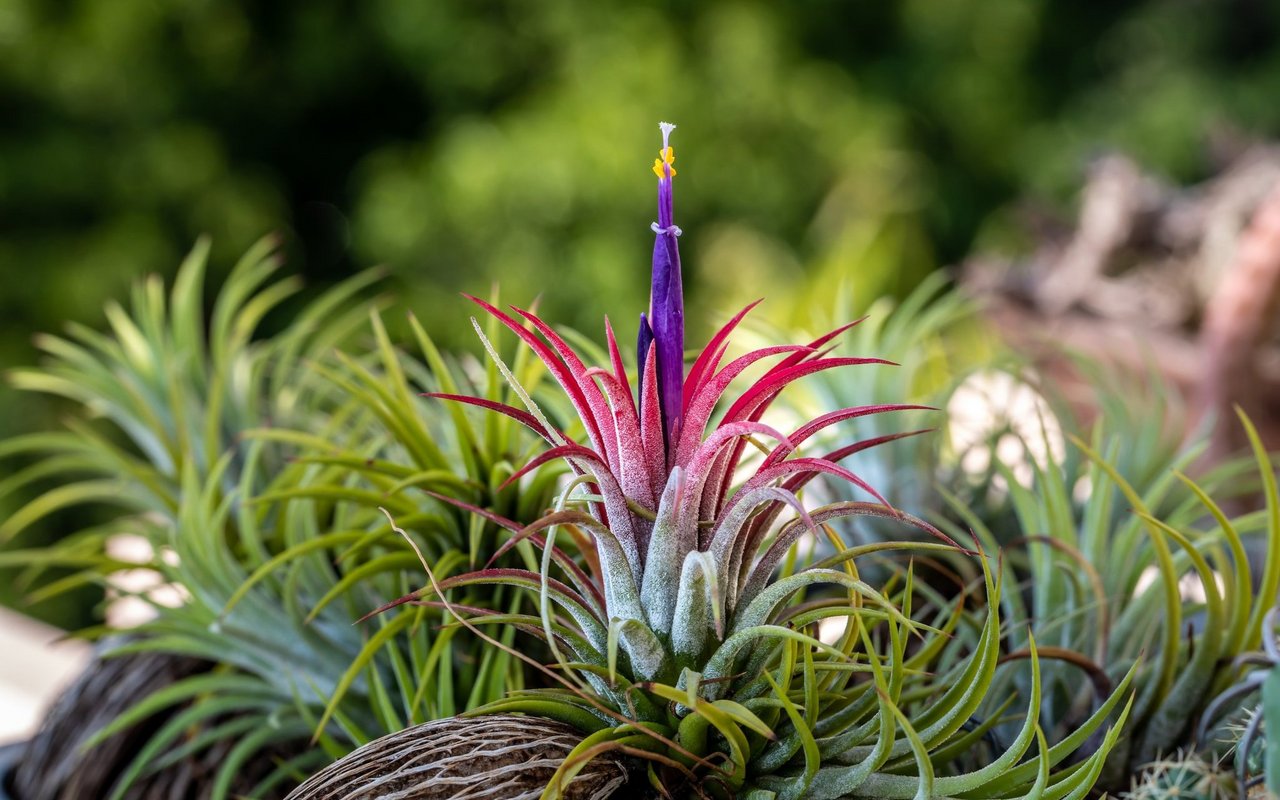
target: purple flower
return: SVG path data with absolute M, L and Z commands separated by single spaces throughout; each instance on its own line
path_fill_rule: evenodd
M 673 166 L 674 152 L 669 143 L 669 138 L 676 125 L 664 122 L 659 124 L 662 134 L 662 149 L 652 168 L 658 177 L 658 221 L 650 226 L 656 234 L 653 256 L 650 305 L 647 317 L 642 315 L 638 346 L 642 376 L 651 340 L 657 361 L 658 394 L 666 443 L 670 450 L 678 440 L 682 417 L 684 370 L 684 315 L 681 272 L 677 240 L 682 231 L 673 222 L 672 178 L 677 174 Z

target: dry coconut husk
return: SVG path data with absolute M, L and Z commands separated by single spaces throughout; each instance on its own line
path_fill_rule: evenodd
M 207 665 L 197 660 L 160 654 L 148 653 L 110 658 L 95 658 L 58 699 L 46 715 L 38 732 L 27 745 L 14 772 L 13 791 L 17 800 L 62 800 L 66 798 L 106 797 L 121 773 L 158 724 L 141 725 L 110 738 L 87 753 L 82 748 L 91 737 L 121 714 L 153 692 L 188 676 L 207 669 Z
M 54 703 L 38 731 L 18 757 L 9 789 L 14 800 L 84 800 L 109 797 L 139 750 L 158 729 L 184 706 L 163 711 L 85 751 L 84 746 L 92 736 L 149 695 L 190 676 L 209 670 L 210 662 L 157 651 L 95 658 Z M 213 779 L 234 742 L 224 742 L 138 777 L 124 794 L 125 800 L 204 800 L 212 795 Z M 272 759 L 263 759 L 238 773 L 232 792 L 246 792 L 275 768 Z M 111 643 L 100 649 L 110 651 Z
M 566 756 L 582 741 L 582 734 L 567 724 L 540 718 L 503 715 L 436 720 L 377 739 L 322 770 L 289 794 L 287 800 L 524 800 L 537 800 Z M 592 758 L 563 790 L 565 800 L 605 800 L 627 782 L 631 764 L 618 753 L 605 753 Z

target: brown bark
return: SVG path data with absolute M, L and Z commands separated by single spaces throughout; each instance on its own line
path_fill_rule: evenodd
M 975 259 L 965 265 L 964 278 L 969 290 L 979 295 L 1006 339 L 1068 387 L 1086 388 L 1063 355 L 1071 351 L 1142 379 L 1152 367 L 1193 403 L 1192 413 L 1176 423 L 1189 433 L 1210 414 L 1215 421 L 1206 463 L 1217 462 L 1245 444 L 1232 407 L 1240 404 L 1259 427 L 1269 447 L 1280 447 L 1280 343 L 1274 320 L 1280 301 L 1280 148 L 1269 146 L 1244 150 L 1216 176 L 1187 188 L 1166 186 L 1121 156 L 1109 156 L 1096 163 L 1081 191 L 1081 210 L 1073 228 L 1044 227 L 1035 253 L 1017 260 Z M 1091 399 L 1082 390 L 1074 399 L 1087 418 Z

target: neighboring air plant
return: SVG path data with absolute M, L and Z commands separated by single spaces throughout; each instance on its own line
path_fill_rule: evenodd
M 941 521 L 943 529 L 973 531 L 988 548 L 1003 545 L 1005 581 L 1027 589 L 1004 594 L 1005 614 L 1012 624 L 1008 638 L 1011 660 L 1026 657 L 1032 641 L 1055 662 L 1044 666 L 1044 723 L 1049 731 L 1069 729 L 1090 712 L 1121 676 L 1132 673 L 1137 696 L 1128 724 L 1101 778 L 1103 788 L 1121 790 L 1144 766 L 1180 749 L 1191 753 L 1205 744 L 1195 733 L 1195 723 L 1237 679 L 1236 658 L 1261 644 L 1265 614 L 1280 584 L 1280 506 L 1269 461 L 1250 423 L 1241 417 L 1255 453 L 1254 474 L 1261 482 L 1269 511 L 1232 520 L 1212 496 L 1248 483 L 1247 462 L 1230 463 L 1194 482 L 1183 473 L 1204 449 L 1202 443 L 1185 449 L 1155 477 L 1135 487 L 1116 464 L 1131 437 L 1099 425 L 1090 444 L 1072 435 L 1072 447 L 1087 460 L 1036 464 L 1026 486 L 1002 466 L 1012 517 L 983 518 L 982 510 L 953 500 L 951 512 L 959 522 Z M 1246 552 L 1246 536 L 1261 533 L 1266 539 L 1266 557 L 1258 576 Z M 1021 681 L 1007 674 L 999 685 L 1013 688 Z
M 973 797 L 1082 798 L 1089 792 L 1117 735 L 1100 729 L 1123 710 L 1125 678 L 1085 722 L 1050 746 L 1038 727 L 1040 664 L 1030 646 L 1031 695 L 1018 734 L 991 759 L 976 758 L 983 736 L 1007 714 L 1007 705 L 986 720 L 974 717 L 987 698 L 1000 659 L 1002 587 L 981 556 L 983 576 L 951 598 L 915 581 L 911 568 L 900 564 L 880 590 L 860 579 L 858 560 L 957 552 L 958 546 L 927 523 L 891 507 L 841 460 L 909 434 L 891 433 L 841 446 L 819 456 L 797 456 L 798 448 L 841 421 L 921 407 L 891 403 L 843 408 L 821 414 L 786 435 L 764 421 L 765 413 L 784 388 L 802 378 L 839 367 L 887 363 L 880 359 L 828 356 L 826 348 L 848 325 L 806 344 L 763 347 L 724 363 L 730 336 L 749 308 L 722 326 L 685 372 L 678 236 L 673 219 L 671 125 L 662 124 L 663 145 L 655 164 L 659 197 L 651 305 L 641 321 L 635 391 L 611 327 L 606 323 L 608 366 L 589 368 L 563 337 L 533 313 L 474 301 L 529 346 L 563 390 L 582 423 L 578 440 L 555 425 L 502 363 L 488 337 L 480 336 L 525 408 L 458 394 L 438 394 L 441 399 L 487 409 L 521 422 L 550 446 L 511 477 L 512 482 L 553 460 L 564 460 L 572 473 L 553 512 L 527 526 L 481 512 L 513 533 L 511 544 L 535 539 L 543 556 L 538 571 L 491 568 L 443 579 L 386 605 L 441 604 L 478 632 L 485 624 L 512 625 L 543 639 L 556 660 L 549 670 L 559 688 L 518 692 L 480 711 L 550 717 L 575 725 L 587 735 L 548 784 L 543 798 L 561 797 L 580 768 L 605 752 L 643 758 L 642 783 L 657 797 Z M 518 587 L 538 595 L 537 616 L 470 609 L 449 599 L 456 590 L 482 584 Z M 833 525 L 850 516 L 889 519 L 939 540 L 846 546 Z M 801 491 L 819 476 L 848 484 L 872 497 L 809 509 Z M 831 540 L 835 556 L 805 562 L 795 546 L 808 536 Z M 749 368 L 774 361 L 760 377 L 736 393 L 736 382 Z M 1089 754 L 1066 768 L 1052 771 L 1097 732 Z M 822 622 L 844 623 L 830 642 L 816 637 Z M 580 560 L 561 548 L 568 542 L 581 552 Z M 486 785 L 482 763 L 474 781 Z
M 22 784 L 45 793 L 24 798 L 75 796 L 148 798 L 153 787 L 185 787 L 176 777 L 203 776 L 191 797 L 279 797 L 281 786 L 385 733 L 484 704 L 523 684 L 525 666 L 497 648 L 479 649 L 464 631 L 441 627 L 438 611 L 413 607 L 382 618 L 376 631 L 353 625 L 369 606 L 420 583 L 417 556 L 377 509 L 386 505 L 426 534 L 420 548 L 445 576 L 489 560 L 507 538 L 499 527 L 436 499 L 444 494 L 516 519 L 534 520 L 551 501 L 557 473 L 546 469 L 516 485 L 502 486 L 533 443 L 513 421 L 424 413 L 431 404 L 412 390 L 475 391 L 500 401 L 507 386 L 497 370 L 467 371 L 440 354 L 415 319 L 408 320 L 420 357 L 394 349 L 372 302 L 357 295 L 376 276 L 364 274 L 314 300 L 272 336 L 253 337 L 261 317 L 298 287 L 296 279 L 269 281 L 280 262 L 268 240 L 249 252 L 223 285 L 206 330 L 203 287 L 207 245 L 202 241 L 179 272 L 169 299 L 155 278 L 137 288 L 132 313 L 109 307 L 110 336 L 75 327 L 71 338 L 43 337 L 38 342 L 53 358 L 45 367 L 13 373 L 16 386 L 68 397 L 78 405 L 65 431 L 32 433 L 0 444 L 0 457 L 35 459 L 0 485 L 0 492 L 58 482 L 0 523 L 0 539 L 17 536 L 48 514 L 74 506 L 108 507 L 105 524 L 73 533 L 51 547 L 1 553 L 0 565 L 23 565 L 29 578 L 48 566 L 70 566 L 75 573 L 37 591 L 33 601 L 83 583 L 112 585 L 117 570 L 150 570 L 179 592 L 178 606 L 155 605 L 155 615 L 112 649 L 103 671 L 132 677 L 108 683 L 112 703 L 87 691 L 76 700 L 96 707 L 91 715 L 66 702 L 17 774 Z M 152 544 L 152 556 L 140 564 L 110 556 L 110 538 L 133 532 Z M 526 600 L 503 587 L 458 597 L 468 605 L 517 610 Z M 369 323 L 373 345 L 370 354 L 354 358 L 340 351 Z M 537 566 L 531 543 L 513 549 L 508 560 Z M 127 741 L 83 755 L 73 744 Z M 88 785 L 81 763 L 107 783 Z M 102 764 L 108 752 L 122 755 L 120 764 Z M 120 697 L 119 686 L 138 687 L 132 697 Z M 108 723 L 92 731 L 77 726 L 98 720 Z M 165 680 L 137 679 L 148 668 Z M 514 362 L 530 386 L 537 377 Z
M 1020 536 L 1008 487 L 1010 479 L 1025 485 L 1034 476 L 1032 460 L 1045 469 L 1051 457 L 1067 487 L 1070 503 L 1078 511 L 1091 501 L 1086 489 L 1091 460 L 1079 450 L 1062 444 L 1071 436 L 1088 440 L 1097 426 L 1103 438 L 1123 441 L 1109 461 L 1140 493 L 1154 485 L 1171 483 L 1170 469 L 1189 466 L 1184 438 L 1187 411 L 1178 392 L 1155 371 L 1136 376 L 1063 352 L 1076 381 L 1065 389 L 1052 374 L 1041 374 L 1001 342 L 979 312 L 978 304 L 946 286 L 945 276 L 935 272 L 899 304 L 883 297 L 869 307 L 867 319 L 849 333 L 857 350 L 875 352 L 901 365 L 852 382 L 836 372 L 815 377 L 797 394 L 783 399 L 790 411 L 807 414 L 823 408 L 902 401 L 926 404 L 947 412 L 933 415 L 940 436 L 906 438 L 870 452 L 859 472 L 896 504 L 934 509 L 947 505 L 942 496 L 982 519 L 997 535 L 1002 545 Z M 927 412 L 917 411 L 901 415 L 859 418 L 846 423 L 852 434 L 866 439 L 889 432 L 888 424 L 907 418 L 911 424 L 928 424 Z M 1201 478 L 1202 487 L 1216 495 L 1231 487 L 1224 472 Z M 1173 487 L 1163 495 L 1168 506 L 1194 501 L 1190 492 Z M 850 316 L 851 300 L 847 293 L 837 293 L 832 303 L 836 316 Z M 831 446 L 849 431 L 829 431 L 820 444 Z
M 1196 759 L 1212 758 L 1205 733 L 1195 735 L 1196 720 L 1230 708 L 1257 685 L 1235 684 L 1240 668 L 1233 663 L 1258 646 L 1269 627 L 1261 620 L 1280 584 L 1280 531 L 1270 463 L 1245 419 L 1240 424 L 1254 445 L 1254 458 L 1227 462 L 1189 478 L 1184 473 L 1203 463 L 1204 437 L 1184 441 L 1179 395 L 1156 378 L 1144 383 L 1076 361 L 1098 415 L 1090 427 L 1081 424 L 1052 381 L 1038 379 L 1011 359 L 998 382 L 988 366 L 968 380 L 954 358 L 943 359 L 936 372 L 953 375 L 952 386 L 912 398 L 951 409 L 957 393 L 982 380 L 991 387 L 1037 400 L 1011 405 L 1004 394 L 991 399 L 984 431 L 958 449 L 965 436 L 902 440 L 891 459 L 882 448 L 870 454 L 868 473 L 891 474 L 909 486 L 928 486 L 946 502 L 930 519 L 956 538 L 974 532 L 989 551 L 1001 550 L 1006 591 L 1002 597 L 1008 633 L 1006 663 L 1014 666 L 1028 656 L 1032 634 L 1042 659 L 1042 723 L 1052 739 L 1084 720 L 1127 672 L 1135 668 L 1136 704 L 1101 780 L 1101 788 L 1120 791 L 1147 765 L 1179 750 Z M 936 336 L 939 324 L 958 325 L 957 300 L 945 297 L 931 305 L 913 299 L 884 329 L 888 353 L 897 359 L 905 331 Z M 839 402 L 885 402 L 891 390 L 878 382 L 843 382 L 823 376 L 813 381 L 812 393 Z M 1024 674 L 1005 667 L 981 715 L 993 714 L 1011 693 L 1028 696 L 1032 690 Z M 1233 519 L 1223 510 L 1259 488 L 1271 511 Z M 878 419 L 854 421 L 860 435 L 875 435 Z M 996 736 L 1012 735 L 1017 724 L 1004 724 Z M 873 543 L 885 534 L 863 529 Z M 1015 461 L 1003 455 L 1006 449 L 1023 456 Z
M 301 287 L 296 279 L 271 280 L 280 263 L 275 242 L 263 239 L 245 255 L 222 287 L 206 326 L 204 282 L 208 243 L 201 241 L 184 263 L 167 298 L 158 276 L 137 284 L 131 313 L 114 304 L 108 306 L 109 335 L 74 325 L 68 337 L 42 336 L 36 341 L 51 359 L 44 367 L 11 372 L 13 385 L 72 401 L 65 430 L 33 432 L 0 443 L 0 455 L 32 461 L 4 483 L 3 492 L 51 486 L 0 522 L 0 541 L 9 542 L 53 513 L 87 506 L 102 522 L 71 532 L 50 547 L 0 553 L 0 564 L 22 566 L 29 581 L 49 567 L 71 567 L 73 573 L 33 592 L 32 603 L 84 584 L 105 586 L 111 595 L 130 595 L 114 581 L 119 570 L 150 570 L 176 589 L 181 602 L 175 607 L 158 604 L 145 592 L 137 598 L 153 606 L 157 617 L 109 650 L 115 655 L 146 653 L 151 656 L 97 669 L 142 671 L 144 663 L 158 662 L 156 682 L 115 680 L 107 687 L 136 686 L 131 706 L 102 729 L 82 731 L 78 744 L 94 745 L 146 719 L 145 733 L 117 765 L 92 763 L 112 749 L 56 753 L 72 741 L 44 743 L 40 763 L 18 764 L 18 780 L 52 798 L 64 791 L 99 797 L 139 796 L 135 783 L 158 787 L 182 785 L 164 772 L 207 774 L 198 797 L 269 796 L 294 771 L 314 768 L 326 759 L 306 746 L 312 727 L 294 708 L 297 696 L 329 691 L 363 638 L 335 613 L 309 627 L 290 613 L 287 593 L 248 605 L 232 618 L 219 619 L 222 603 L 281 542 L 241 500 L 269 484 L 289 464 L 286 448 L 239 442 L 245 429 L 273 422 L 313 428 L 336 401 L 331 386 L 308 377 L 307 362 L 317 360 L 359 327 L 369 308 L 357 295 L 376 276 L 362 275 L 312 301 L 276 337 L 252 340 L 263 315 Z M 124 533 L 144 537 L 152 555 L 139 562 L 113 557 L 111 539 Z M 86 785 L 80 765 L 92 765 L 107 783 Z M 62 712 L 73 720 L 105 721 L 63 705 Z M 209 770 L 200 761 L 207 750 L 223 753 Z M 92 707 L 104 702 L 90 692 L 77 698 Z M 350 705 L 352 716 L 372 720 L 375 716 Z
M 948 288 L 943 273 L 932 273 L 900 303 L 883 297 L 871 304 L 861 322 L 845 335 L 845 346 L 855 352 L 873 352 L 895 363 L 895 369 L 867 370 L 856 381 L 839 372 L 817 375 L 782 400 L 789 411 L 806 417 L 817 416 L 832 407 L 871 406 L 895 402 L 921 403 L 922 407 L 892 415 L 871 415 L 852 419 L 819 435 L 819 446 L 833 447 L 850 438 L 877 438 L 909 427 L 947 426 L 943 410 L 956 387 L 978 365 L 989 368 L 1008 359 L 989 332 L 984 329 L 972 304 L 961 294 Z M 945 436 L 909 436 L 877 447 L 861 460 L 859 473 L 897 507 L 930 509 L 938 505 L 937 477 L 940 472 L 939 455 Z M 831 311 L 821 318 L 848 319 L 856 316 L 847 292 L 838 292 Z M 901 535 L 901 528 L 872 524 L 863 526 L 872 538 L 881 530 L 885 536 Z M 848 497 L 844 486 L 832 486 L 836 498 Z
M 297 581 L 296 571 L 305 564 L 325 571 L 307 582 L 312 591 L 299 605 L 307 624 L 316 624 L 338 607 L 354 622 L 375 598 L 402 592 L 422 579 L 418 559 L 425 555 L 443 577 L 492 561 L 534 569 L 538 562 L 531 543 L 510 543 L 508 534 L 483 515 L 528 521 L 538 518 L 553 500 L 559 468 L 538 469 L 518 483 L 509 479 L 518 464 L 527 461 L 537 441 L 513 420 L 490 417 L 480 420 L 456 407 L 447 415 L 413 389 L 474 392 L 494 403 L 507 399 L 508 386 L 497 369 L 472 369 L 442 354 L 414 316 L 408 318 L 417 355 L 396 349 L 377 315 L 372 315 L 373 355 L 359 358 L 338 351 L 330 362 L 312 364 L 312 371 L 341 394 L 344 403 L 317 430 L 279 426 L 245 431 L 247 441 L 290 444 L 298 452 L 287 469 L 251 501 L 275 525 L 297 531 L 286 549 L 261 566 L 229 597 L 221 614 L 233 614 L 240 603 L 258 593 L 271 598 Z M 379 735 L 476 707 L 524 685 L 524 665 L 498 648 L 482 647 L 456 626 L 441 626 L 440 613 L 422 606 L 380 618 L 381 627 L 353 654 L 334 685 L 327 687 L 315 730 L 334 756 L 350 749 L 321 736 L 336 721 L 344 743 L 364 744 Z M 526 607 L 527 599 L 507 587 L 479 586 L 455 599 L 464 606 L 515 611 Z M 354 726 L 346 708 L 352 699 L 363 705 L 368 691 L 378 722 L 373 728 Z M 382 506 L 425 533 L 420 544 L 405 542 L 387 523 Z M 513 367 L 531 391 L 537 391 L 540 367 L 519 353 Z

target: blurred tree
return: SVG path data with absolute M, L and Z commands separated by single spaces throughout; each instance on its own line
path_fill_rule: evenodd
M 879 293 L 903 293 L 928 271 L 975 246 L 1016 246 L 1006 207 L 1027 193 L 1065 203 L 1088 156 L 1102 148 L 1123 148 L 1176 180 L 1206 172 L 1215 130 L 1266 136 L 1280 132 L 1280 7 L 1265 0 L 1134 0 L 1122 3 L 1021 0 L 766 3 L 761 0 L 601 3 L 590 0 L 315 0 L 256 4 L 245 0 L 5 0 L 0 15 L 0 367 L 31 360 L 30 331 L 57 329 L 66 318 L 97 323 L 101 304 L 142 271 L 171 272 L 198 233 L 211 233 L 223 268 L 252 240 L 273 228 L 287 234 L 293 266 L 320 284 L 367 264 L 386 263 L 434 334 L 456 345 L 469 335 L 457 290 L 483 291 L 500 279 L 507 299 L 526 303 L 541 292 L 551 317 L 594 331 L 603 311 L 629 336 L 644 298 L 650 232 L 639 210 L 650 206 L 658 119 L 677 121 L 677 203 L 694 317 L 767 295 L 772 318 L 826 299 L 838 280 L 865 305 Z M 0 433 L 12 433 L 39 411 L 0 393 Z

